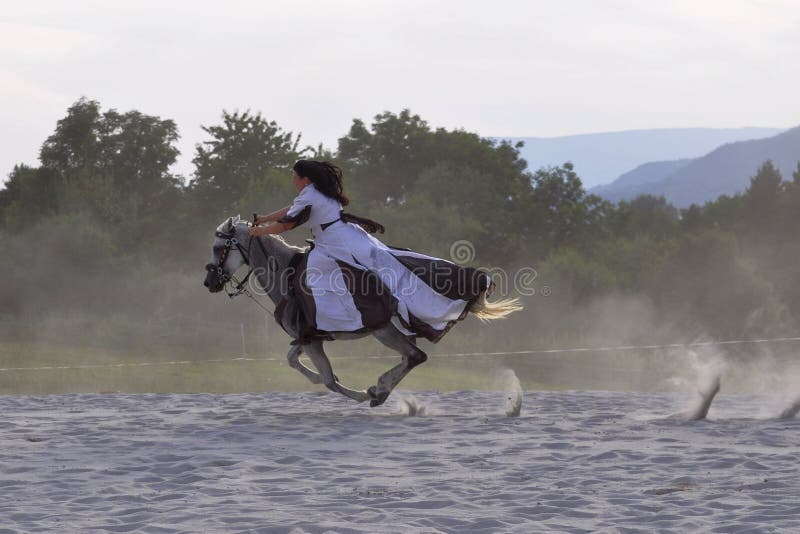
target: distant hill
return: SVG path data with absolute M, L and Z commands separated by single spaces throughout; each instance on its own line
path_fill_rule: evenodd
M 652 162 L 643 164 L 628 172 L 623 174 L 616 180 L 610 184 L 596 186 L 589 191 L 615 202 L 635 197 L 646 193 L 653 187 L 653 183 L 661 181 L 691 163 L 694 159 L 680 159 L 680 160 Z
M 569 160 L 573 163 L 586 188 L 590 188 L 597 185 L 610 183 L 622 174 L 644 163 L 699 157 L 723 144 L 742 140 L 757 139 L 773 136 L 786 129 L 749 127 L 732 129 L 698 128 L 634 130 L 546 138 L 536 137 L 495 138 L 526 142 L 521 154 L 532 170 L 547 166 L 558 166 Z
M 664 195 L 668 201 L 679 207 L 687 207 L 693 203 L 701 204 L 725 194 L 731 195 L 746 189 L 759 166 L 770 158 L 786 179 L 790 179 L 800 160 L 800 126 L 768 138 L 730 143 L 719 147 L 704 156 L 687 161 L 657 162 L 639 167 L 623 175 L 611 184 L 593 189 L 592 192 L 611 200 L 629 199 L 641 194 Z
M 649 192 L 652 188 L 654 182 L 658 182 L 673 174 L 693 161 L 693 159 L 679 159 L 672 161 L 655 161 L 641 165 L 632 170 L 627 172 L 609 184 L 596 186 L 589 191 L 613 202 L 633 198 Z

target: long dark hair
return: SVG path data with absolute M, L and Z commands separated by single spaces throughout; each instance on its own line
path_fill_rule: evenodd
M 349 205 L 349 199 L 344 193 L 343 174 L 341 169 L 328 161 L 300 160 L 294 164 L 293 169 L 301 178 L 308 178 L 317 188 L 323 194 L 338 201 L 343 206 Z

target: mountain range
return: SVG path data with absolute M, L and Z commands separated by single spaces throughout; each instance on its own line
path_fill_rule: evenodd
M 676 207 L 687 207 L 692 204 L 701 204 L 715 199 L 724 194 L 730 195 L 745 190 L 759 167 L 768 159 L 780 170 L 785 180 L 790 180 L 800 161 L 800 126 L 766 138 L 726 143 L 697 158 L 650 162 L 640 165 L 625 173 L 610 184 L 593 187 L 590 191 L 609 200 L 616 201 L 633 198 L 641 194 L 663 196 Z
M 548 138 L 534 137 L 496 138 L 508 140 L 512 142 L 523 141 L 524 145 L 520 152 L 532 170 L 550 166 L 558 166 L 568 161 L 572 162 L 585 187 L 590 188 L 603 184 L 608 184 L 642 164 L 694 158 L 698 158 L 727 143 L 771 137 L 785 130 L 780 128 L 757 128 L 750 127 L 729 129 L 707 128 L 687 128 L 635 130 L 575 135 Z

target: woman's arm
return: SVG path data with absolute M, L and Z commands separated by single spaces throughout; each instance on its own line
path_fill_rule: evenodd
M 259 226 L 255 226 L 250 229 L 251 236 L 258 236 L 272 234 L 279 234 L 302 224 L 308 220 L 312 205 L 313 188 L 305 187 L 294 200 L 291 206 L 282 209 L 267 215 L 262 219 L 273 220 L 272 224 L 263 227 Z M 256 216 L 256 223 L 263 218 Z
M 255 226 L 250 228 L 250 236 L 261 236 L 271 234 L 280 234 L 295 227 L 297 224 L 293 222 L 276 222 L 267 226 Z
M 256 220 L 256 224 L 261 224 L 267 222 L 274 222 L 278 220 L 287 215 L 288 211 L 290 210 L 291 206 L 287 206 L 283 208 L 266 215 L 261 215 L 257 216 Z

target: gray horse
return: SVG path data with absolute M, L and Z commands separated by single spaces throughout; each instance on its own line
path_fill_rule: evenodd
M 226 219 L 217 229 L 213 245 L 212 260 L 207 266 L 207 274 L 204 285 L 213 293 L 221 291 L 241 266 L 247 264 L 261 287 L 276 306 L 289 294 L 289 274 L 293 269 L 291 264 L 296 255 L 307 249 L 291 246 L 278 236 L 270 235 L 254 239 L 249 235 L 250 224 L 237 217 Z M 395 387 L 413 368 L 427 360 L 427 355 L 417 346 L 415 337 L 406 335 L 390 323 L 369 332 L 330 334 L 335 339 L 355 339 L 371 335 L 382 343 L 402 356 L 402 361 L 379 377 L 377 384 L 366 390 L 355 390 L 342 385 L 338 380 L 324 351 L 322 340 L 313 340 L 307 343 L 292 345 L 287 356 L 289 365 L 300 372 L 315 384 L 324 384 L 327 388 L 360 402 L 369 401 L 372 407 L 383 404 Z M 484 291 L 469 311 L 482 320 L 499 319 L 521 308 L 516 299 L 506 299 L 495 302 L 488 302 Z M 292 321 L 288 310 L 282 316 L 277 318 L 285 330 L 295 339 L 299 337 L 296 322 Z M 302 353 L 307 355 L 318 371 L 311 370 L 299 360 Z

